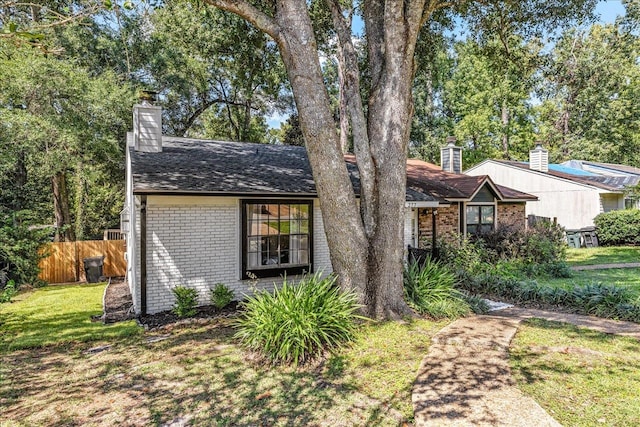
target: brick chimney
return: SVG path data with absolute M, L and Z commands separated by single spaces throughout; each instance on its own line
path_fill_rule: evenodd
M 133 110 L 133 143 L 136 151 L 147 152 L 162 152 L 162 109 L 158 106 L 154 106 L 151 102 L 154 97 L 150 94 L 145 93 L 141 99 L 141 103 L 134 105 Z
M 548 172 L 548 164 L 549 166 L 548 157 L 548 150 L 544 149 L 541 142 L 537 142 L 535 148 L 529 152 L 529 166 L 531 170 L 535 170 L 543 172 Z
M 462 147 L 456 146 L 456 137 L 450 136 L 446 138 L 447 145 L 441 148 L 441 166 L 444 171 L 458 174 L 462 174 Z

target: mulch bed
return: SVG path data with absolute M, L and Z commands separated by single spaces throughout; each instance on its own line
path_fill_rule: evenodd
M 234 300 L 230 305 L 221 310 L 219 310 L 212 306 L 206 306 L 198 307 L 195 315 L 187 319 L 181 318 L 170 311 L 163 312 L 151 315 L 139 316 L 138 321 L 147 329 L 153 330 L 167 326 L 219 318 L 235 317 L 238 313 L 238 303 Z M 128 284 L 123 278 L 112 278 L 106 290 L 104 305 L 104 315 L 102 319 L 105 323 L 111 323 L 128 320 L 136 318 L 133 307 L 133 303 Z
M 210 305 L 198 307 L 195 315 L 188 318 L 183 318 L 179 317 L 170 311 L 166 311 L 150 315 L 140 316 L 139 320 L 147 329 L 156 329 L 171 325 L 198 323 L 198 321 L 207 321 L 213 319 L 233 317 L 238 316 L 238 303 L 234 300 L 230 305 L 221 310 Z

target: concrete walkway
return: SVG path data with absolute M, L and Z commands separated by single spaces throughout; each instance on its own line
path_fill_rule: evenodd
M 510 374 L 508 347 L 521 321 L 527 318 L 534 317 L 570 323 L 608 333 L 615 333 L 640 339 L 640 324 L 620 322 L 583 316 L 523 309 L 513 307 L 488 315 L 463 318 L 447 326 L 434 336 L 427 356 L 423 361 L 413 388 L 412 398 L 416 426 L 560 426 L 551 416 L 532 399 L 524 395 L 516 386 Z
M 617 263 L 613 264 L 604 264 L 594 265 L 574 266 L 570 268 L 575 271 L 590 270 L 607 269 L 630 268 L 640 268 L 640 263 Z

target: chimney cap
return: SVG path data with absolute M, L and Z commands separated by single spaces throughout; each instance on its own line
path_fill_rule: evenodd
M 534 150 L 544 150 L 543 143 L 542 141 L 536 141 L 535 144 L 536 144 Z
M 157 101 L 157 97 L 158 93 L 157 91 L 149 90 L 141 90 L 139 93 L 139 100 L 144 104 L 148 104 L 153 105 L 154 102 Z
M 445 142 L 446 142 L 448 146 L 455 146 L 457 141 L 456 137 L 454 136 L 447 136 Z

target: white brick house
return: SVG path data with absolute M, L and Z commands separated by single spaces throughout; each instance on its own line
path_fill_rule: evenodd
M 199 140 L 162 136 L 161 131 L 161 109 L 144 103 L 134 107 L 134 131 L 128 135 L 126 163 L 126 200 L 122 227 L 127 239 L 127 278 L 137 314 L 151 314 L 171 309 L 174 303 L 173 288 L 179 285 L 197 289 L 201 306 L 208 303 L 211 289 L 218 282 L 231 287 L 237 300 L 252 292 L 253 286 L 270 289 L 285 274 L 289 277 L 312 271 L 332 272 L 321 209 L 304 147 Z M 445 172 L 437 166 L 414 160 L 408 162 L 407 205 L 405 220 L 405 245 L 419 246 L 422 223 L 427 215 L 436 224 L 435 214 L 438 207 L 454 212 L 452 231 L 466 232 L 465 208 L 479 211 L 480 200 L 490 208 L 495 226 L 502 205 L 524 205 L 532 196 L 494 185 L 488 177 L 479 178 Z M 356 195 L 359 194 L 359 181 L 355 161 L 347 156 L 346 161 Z

